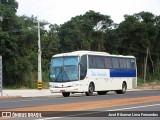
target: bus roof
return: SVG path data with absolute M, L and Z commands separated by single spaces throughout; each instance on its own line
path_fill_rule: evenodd
M 106 56 L 119 57 L 123 57 L 136 58 L 134 56 L 130 56 L 118 55 L 110 54 L 106 52 L 93 51 L 81 50 L 79 51 L 75 51 L 66 53 L 62 53 L 54 55 L 52 56 L 55 57 L 68 56 L 76 56 L 89 55 L 93 55 Z

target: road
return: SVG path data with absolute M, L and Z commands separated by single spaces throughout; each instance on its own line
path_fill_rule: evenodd
M 74 111 L 66 113 L 61 113 L 57 115 L 51 113 L 47 113 L 47 116 L 46 116 L 42 118 L 27 118 L 25 119 L 36 120 L 76 120 L 74 119 L 79 120 L 160 120 L 160 102 L 148 102 L 150 103 L 145 103 L 129 105 L 123 105 L 116 107 L 105 108 L 97 109 L 93 109 L 86 111 L 80 111 L 76 112 Z M 12 118 L 9 120 L 20 120 L 23 118 Z M 145 116 L 148 115 L 148 117 Z M 51 117 L 46 117 L 49 116 Z M 150 116 L 151 115 L 153 116 Z
M 147 91 L 130 91 L 125 94 L 121 95 L 119 95 L 115 93 L 110 93 L 106 95 L 102 95 L 102 96 L 96 94 L 93 96 L 85 96 L 85 94 L 75 94 L 70 97 L 65 98 L 60 95 L 54 96 L 36 97 L 31 97 L 8 99 L 0 99 L 0 110 L 13 108 L 26 107 L 37 106 L 53 104 L 58 104 L 71 103 L 84 102 L 91 101 L 104 100 L 121 99 L 136 98 L 140 97 L 155 96 L 160 96 L 160 90 L 149 90 Z
M 72 112 L 65 115 L 62 114 L 62 116 L 54 117 L 50 117 L 35 119 L 36 120 L 75 120 L 73 119 L 80 120 L 115 120 L 160 120 L 160 102 L 151 102 L 147 103 L 138 104 L 130 105 L 124 105 L 116 107 L 107 108 L 99 109 L 93 109 L 89 111 L 79 112 Z
M 90 119 L 90 115 L 91 116 L 93 116 L 93 120 L 95 119 L 99 120 L 103 119 L 108 120 L 116 119 L 117 117 L 110 117 L 107 116 L 108 112 L 115 111 L 160 111 L 160 90 L 147 90 L 143 91 L 134 91 L 126 92 L 128 93 L 122 95 L 118 95 L 112 92 L 107 95 L 102 95 L 102 96 L 95 94 L 93 95 L 95 96 L 86 96 L 83 94 L 75 94 L 70 97 L 65 98 L 59 95 L 60 96 L 56 96 L 36 97 L 21 98 L 7 99 L 1 99 L 0 102 L 0 110 L 3 111 L 16 111 L 21 112 L 21 113 L 26 111 L 35 112 L 39 112 L 43 111 L 41 115 L 47 117 L 45 118 L 32 118 L 38 120 L 40 120 L 40 119 L 44 120 L 61 119 L 70 120 L 75 118 L 82 120 L 82 118 L 86 120 Z M 156 120 L 160 120 L 160 118 L 158 117 L 140 117 L 141 118 L 145 120 L 149 119 Z M 61 111 L 72 111 L 71 113 L 65 112 L 65 114 L 60 112 Z M 123 120 L 127 119 L 128 117 L 124 117 Z M 59 113 L 54 114 L 57 110 Z M 44 111 L 50 111 L 45 113 L 44 115 Z M 129 119 L 133 120 L 133 118 L 129 117 Z M 89 117 L 85 117 L 85 115 L 89 116 Z M 97 118 L 98 115 L 101 118 Z M 139 117 L 135 117 L 137 118 L 135 119 L 139 119 Z M 122 117 L 118 118 L 121 120 Z M 68 116 L 70 117 L 65 117 L 63 116 Z M 18 118 L 14 118 L 12 119 L 16 119 Z

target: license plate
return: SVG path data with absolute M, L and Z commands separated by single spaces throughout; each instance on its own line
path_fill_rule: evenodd
M 61 93 L 65 92 L 65 90 L 60 90 Z

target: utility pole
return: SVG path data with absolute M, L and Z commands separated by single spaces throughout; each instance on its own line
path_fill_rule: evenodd
M 38 89 L 41 90 L 42 88 L 42 76 L 41 63 L 41 48 L 40 35 L 40 23 L 38 20 Z
M 3 17 L 0 16 L 0 22 L 2 22 L 3 21 Z

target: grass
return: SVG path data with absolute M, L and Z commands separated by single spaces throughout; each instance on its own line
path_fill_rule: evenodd
M 137 80 L 137 86 L 143 86 L 144 84 L 144 80 L 143 79 L 138 77 Z
M 137 87 L 141 87 L 148 86 L 158 85 L 159 86 L 160 84 L 160 80 L 158 79 L 147 80 L 145 84 L 144 81 L 142 78 L 137 78 Z

